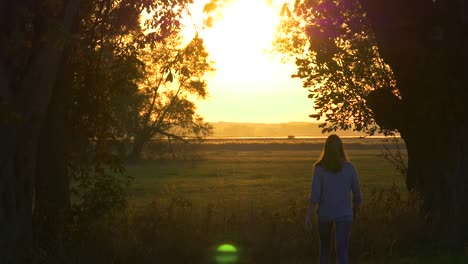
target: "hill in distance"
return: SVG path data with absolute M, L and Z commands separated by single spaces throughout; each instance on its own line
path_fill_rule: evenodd
M 213 133 L 212 137 L 218 138 L 227 137 L 286 137 L 290 136 L 301 137 L 328 137 L 328 133 L 324 134 L 321 132 L 321 128 L 318 127 L 320 123 L 314 122 L 299 122 L 277 123 L 247 123 L 225 122 L 213 122 Z M 365 134 L 361 132 L 347 131 L 336 131 L 335 134 L 348 137 L 350 136 L 355 137 L 364 136 Z

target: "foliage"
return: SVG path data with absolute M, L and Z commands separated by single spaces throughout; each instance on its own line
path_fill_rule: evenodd
M 200 38 L 196 37 L 183 48 L 180 33 L 180 19 L 183 14 L 187 14 L 187 6 L 192 1 L 148 1 L 138 2 L 126 1 L 117 3 L 105 1 L 83 6 L 85 17 L 81 20 L 80 34 L 81 40 L 75 53 L 75 73 L 72 110 L 70 114 L 70 134 L 76 144 L 72 146 L 73 152 L 84 153 L 88 144 L 102 145 L 97 141 L 121 141 L 120 145 L 129 146 L 123 142 L 133 142 L 133 156 L 138 156 L 144 144 L 157 134 L 180 139 L 190 130 L 196 136 L 208 135 L 211 128 L 195 112 L 195 104 L 188 97 L 193 96 L 204 98 L 206 94 L 206 84 L 203 78 L 204 73 L 213 70 L 207 60 L 207 53 Z M 141 21 L 140 13 L 147 10 L 150 14 Z M 174 133 L 176 128 L 184 130 L 184 134 Z
M 134 121 L 123 125 L 128 127 L 126 137 L 133 142 L 132 158 L 138 158 L 144 144 L 158 136 L 166 136 L 169 140 L 173 139 L 187 142 L 184 138 L 188 136 L 203 137 L 211 133 L 211 126 L 203 121 L 203 118 L 196 114 L 195 98 L 204 99 L 207 93 L 206 74 L 214 70 L 207 59 L 208 55 L 201 39 L 197 35 L 184 47 L 179 36 L 173 36 L 165 43 L 159 44 L 148 50 L 141 52 L 140 57 L 144 64 L 145 68 L 143 81 L 139 83 L 139 90 L 136 96 L 143 98 L 131 114 Z
M 93 219 L 107 215 L 119 209 L 125 208 L 127 200 L 126 186 L 127 188 L 132 177 L 125 175 L 125 168 L 120 158 L 116 155 L 111 153 L 107 153 L 103 147 L 97 147 L 98 151 L 104 152 L 97 155 L 91 152 L 87 153 L 92 157 L 89 164 L 82 164 L 76 165 L 72 163 L 69 166 L 69 175 L 73 182 L 71 190 L 73 200 L 72 215 L 77 218 L 77 221 L 81 221 L 88 222 Z
M 325 1 L 296 1 L 293 7 L 286 3 L 281 10 L 282 20 L 278 28 L 277 35 L 274 45 L 277 52 L 284 55 L 286 59 L 294 59 L 297 66 L 297 72 L 291 77 L 303 79 L 303 87 L 310 90 L 309 98 L 314 99 L 314 107 L 317 113 L 309 116 L 318 120 L 324 119 L 325 123 L 320 125 L 324 132 L 328 132 L 351 129 L 365 132 L 371 135 L 376 132 L 391 133 L 391 131 L 380 128 L 376 125 L 373 113 L 366 103 L 366 99 L 371 91 L 378 89 L 386 89 L 396 94 L 395 83 L 390 68 L 381 59 L 371 30 L 367 22 L 363 11 L 357 1 Z
M 125 190 L 130 178 L 124 175 L 124 167 L 125 147 L 122 139 L 128 132 L 122 124 L 122 120 L 128 122 L 130 113 L 138 112 L 147 95 L 140 93 L 139 84 L 144 80 L 147 67 L 141 56 L 143 50 L 162 45 L 180 31 L 180 19 L 186 12 L 187 5 L 193 2 L 189 0 L 150 1 L 144 0 L 126 0 L 118 1 L 81 1 L 79 23 L 72 58 L 73 77 L 71 91 L 71 102 L 68 117 L 67 136 L 70 140 L 68 147 L 69 174 L 72 178 L 72 189 L 74 196 L 74 213 L 83 217 L 100 216 L 124 205 L 126 196 Z M 142 13 L 148 13 L 143 21 L 141 18 Z M 140 120 L 133 120 L 134 124 Z
M 216 18 L 222 16 L 221 11 L 225 6 L 232 2 L 232 0 L 209 0 L 205 5 L 203 9 L 203 12 L 205 16 L 204 22 L 204 26 L 208 27 L 212 27 L 215 22 Z

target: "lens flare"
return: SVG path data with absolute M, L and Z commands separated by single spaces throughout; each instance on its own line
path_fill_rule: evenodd
M 239 257 L 237 253 L 237 248 L 234 246 L 230 244 L 223 244 L 219 246 L 218 246 L 216 250 L 216 254 L 215 259 L 217 264 L 233 264 L 238 262 Z

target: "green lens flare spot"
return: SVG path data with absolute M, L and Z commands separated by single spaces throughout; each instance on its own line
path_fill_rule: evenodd
M 224 253 L 236 253 L 237 251 L 236 247 L 232 245 L 228 244 L 223 244 L 219 246 L 218 245 L 217 251 L 221 253 L 221 252 Z
M 215 259 L 217 264 L 234 264 L 238 262 L 239 257 L 237 253 L 237 248 L 234 246 L 230 244 L 223 244 L 219 246 L 218 246 L 216 250 L 216 254 Z

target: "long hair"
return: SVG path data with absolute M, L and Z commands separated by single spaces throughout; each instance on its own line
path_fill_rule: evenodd
M 321 166 L 326 170 L 335 173 L 341 171 L 343 163 L 348 160 L 345 154 L 342 141 L 336 134 L 331 134 L 326 140 L 322 153 L 320 160 L 316 164 L 316 166 Z

